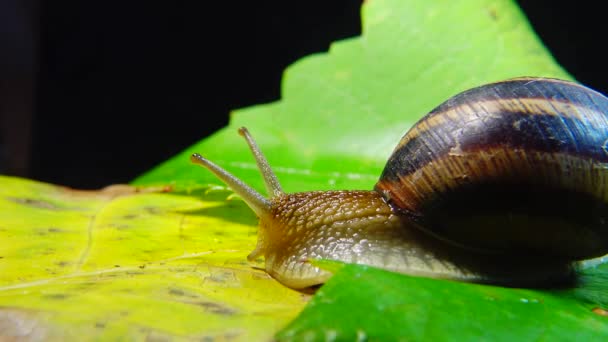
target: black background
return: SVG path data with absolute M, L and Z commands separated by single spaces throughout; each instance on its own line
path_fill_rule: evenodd
M 76 187 L 91 188 L 128 181 L 228 123 L 229 110 L 278 99 L 281 73 L 286 66 L 304 55 L 326 50 L 332 41 L 360 34 L 360 1 L 317 1 L 295 2 L 286 1 L 194 2 L 178 1 L 161 3 L 125 1 L 121 3 L 80 1 L 47 2 L 41 3 L 40 49 L 33 128 L 33 136 L 28 177 Z M 606 58 L 604 47 L 606 29 L 600 7 L 577 7 L 571 2 L 521 0 L 520 5 L 537 32 L 559 62 L 580 81 L 603 92 L 608 93 Z

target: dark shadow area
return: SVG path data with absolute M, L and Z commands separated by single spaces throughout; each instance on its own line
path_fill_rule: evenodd
M 559 63 L 580 82 L 605 94 L 608 94 L 608 69 L 605 56 L 605 38 L 608 31 L 605 14 L 604 3 L 600 2 L 587 2 L 579 4 L 575 2 L 562 0 L 558 1 L 516 0 L 532 26 L 540 38 L 549 49 Z
M 327 50 L 331 42 L 361 34 L 360 0 L 289 2 L 171 2 L 156 5 L 150 2 L 107 2 L 8 0 L 0 4 L 0 173 L 18 175 L 79 188 L 98 188 L 108 184 L 127 182 L 227 124 L 230 110 L 277 100 L 280 96 L 280 80 L 284 68 L 303 56 Z M 574 7 L 571 2 L 519 0 L 520 4 L 536 30 L 560 63 L 580 81 L 603 92 L 608 90 L 602 40 L 606 32 L 600 3 Z
M 204 199 L 207 202 L 215 202 L 222 203 L 218 206 L 188 211 L 180 211 L 180 213 L 188 215 L 198 215 L 208 217 L 213 217 L 236 223 L 257 226 L 259 220 L 254 213 L 243 200 L 235 196 L 232 191 L 225 189 L 215 189 L 203 186 L 187 191 L 178 191 L 172 192 L 172 195 L 180 195 Z
M 229 201 L 225 201 L 222 205 L 190 211 L 181 211 L 182 214 L 198 216 L 211 217 L 219 218 L 223 220 L 239 224 L 257 226 L 258 222 L 258 218 L 244 202 L 240 200 L 233 200 Z
M 89 2 L 71 1 L 43 3 L 40 76 L 31 175 L 37 179 L 76 187 L 93 188 L 112 183 L 127 182 L 190 145 L 227 124 L 230 110 L 279 99 L 281 75 L 285 67 L 303 56 L 327 50 L 331 42 L 360 34 L 360 0 L 338 1 L 278 2 L 175 2 L 154 4 L 150 2 Z

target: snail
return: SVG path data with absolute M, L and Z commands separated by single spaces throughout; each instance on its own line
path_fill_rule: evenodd
M 412 275 L 509 286 L 542 286 L 570 278 L 578 261 L 608 254 L 608 99 L 598 92 L 573 82 L 544 78 L 515 78 L 473 88 L 452 97 L 419 120 L 399 141 L 373 190 L 284 193 L 277 178 L 254 140 L 245 128 L 238 130 L 247 142 L 261 172 L 270 198 L 266 198 L 226 171 L 196 153 L 191 156 L 192 161 L 208 169 L 241 197 L 260 219 L 257 246 L 247 259 L 265 258 L 265 271 L 283 284 L 294 289 L 303 289 L 324 283 L 332 274 L 307 262 L 312 259 L 328 259 L 373 266 Z

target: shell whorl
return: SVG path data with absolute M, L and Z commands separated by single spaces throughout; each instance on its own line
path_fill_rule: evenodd
M 394 207 L 438 237 L 474 249 L 498 251 L 519 251 L 535 255 L 577 258 L 597 256 L 607 249 L 608 239 L 608 99 L 599 93 L 575 83 L 560 80 L 536 78 L 520 78 L 486 85 L 466 91 L 451 98 L 424 117 L 402 138 L 389 159 L 376 187 Z

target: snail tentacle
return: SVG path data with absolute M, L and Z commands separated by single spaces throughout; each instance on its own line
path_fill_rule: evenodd
M 257 216 L 261 218 L 270 215 L 271 203 L 259 193 L 255 190 L 227 171 L 197 153 L 191 155 L 191 161 L 196 164 L 204 167 L 213 173 L 227 185 L 244 200 L 249 207 L 255 212 Z
M 241 127 L 238 131 L 240 135 L 244 137 L 249 146 L 252 153 L 256 161 L 258 167 L 263 176 L 267 192 L 270 198 L 275 198 L 280 196 L 284 194 L 281 186 L 276 176 L 272 170 L 267 160 L 255 141 L 248 131 L 245 127 Z

